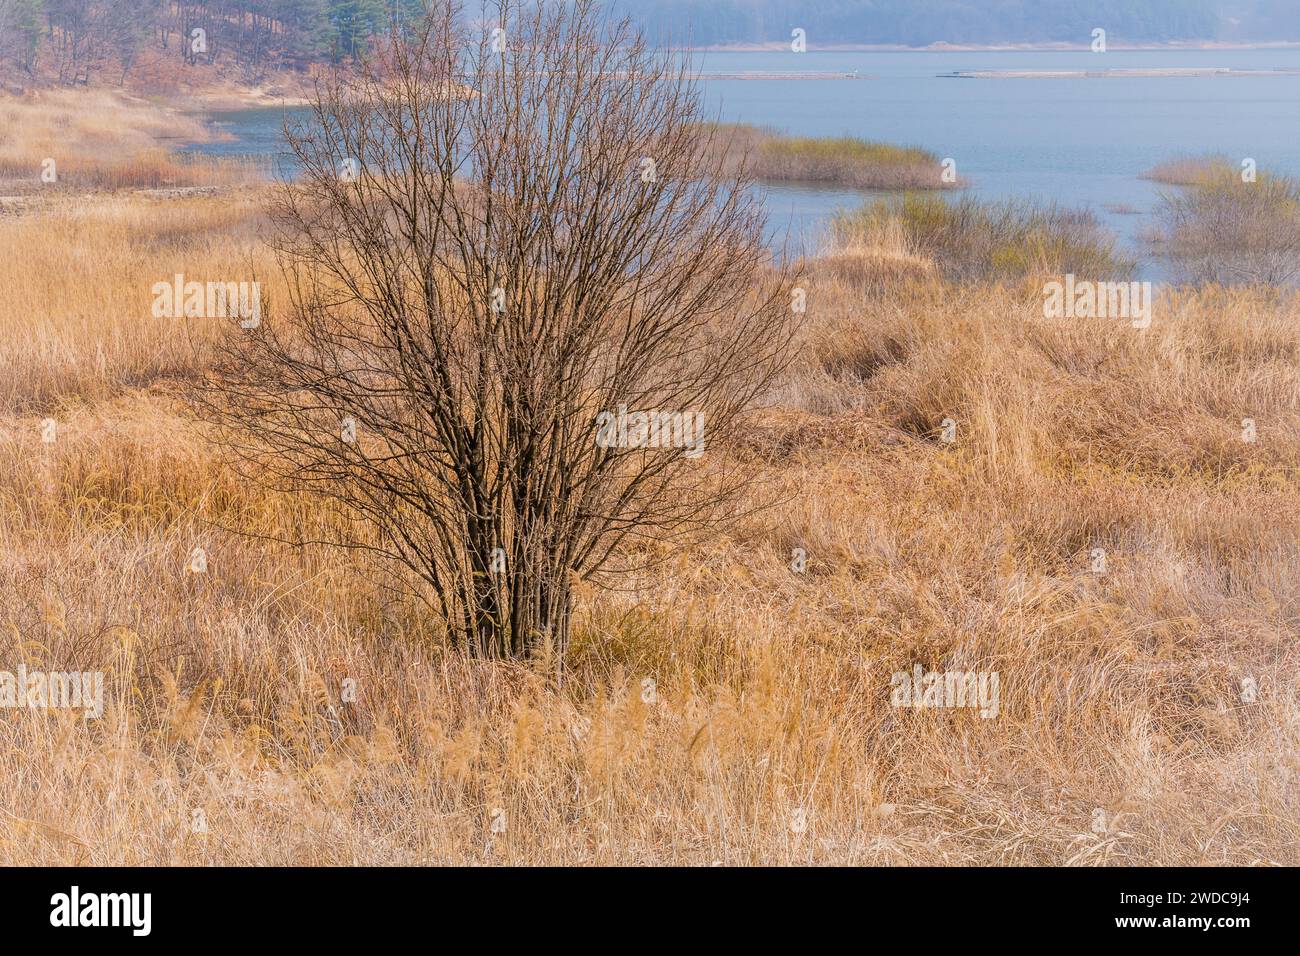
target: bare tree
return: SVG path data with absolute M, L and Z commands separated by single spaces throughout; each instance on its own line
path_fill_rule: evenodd
M 496 23 L 467 25 L 453 3 L 434 6 L 416 37 L 398 38 L 358 74 L 336 75 L 319 86 L 311 121 L 288 131 L 302 175 L 280 191 L 275 210 L 280 261 L 289 279 L 291 301 L 224 346 L 203 399 L 237 461 L 277 487 L 329 496 L 353 519 L 356 530 L 336 543 L 376 550 L 415 574 L 424 595 L 473 654 L 519 659 L 545 648 L 562 660 L 569 633 L 572 582 L 629 567 L 646 545 L 705 527 L 747 477 L 724 460 L 738 428 L 783 367 L 792 331 L 791 275 L 765 251 L 761 204 L 742 169 L 726 172 L 688 65 L 648 44 L 627 22 L 613 22 L 580 0 L 522 12 L 505 3 Z

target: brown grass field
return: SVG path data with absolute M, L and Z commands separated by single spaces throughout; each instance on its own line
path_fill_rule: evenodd
M 156 189 L 209 187 L 243 182 L 261 170 L 261 164 L 243 161 L 220 163 L 174 153 L 174 147 L 212 138 L 212 131 L 193 116 L 155 105 L 146 100 L 101 90 L 85 91 L 41 90 L 19 97 L 0 97 L 0 193 L 21 196 L 40 192 L 97 189 Z M 41 182 L 42 162 L 52 158 L 57 182 Z
M 335 520 L 311 501 L 281 499 L 236 478 L 179 400 L 211 321 L 152 318 L 150 285 L 179 271 L 196 278 L 258 275 L 274 307 L 277 277 L 260 232 L 260 185 L 217 169 L 212 194 L 162 197 L 106 187 L 142 184 L 119 172 L 148 151 L 153 115 L 142 105 L 113 121 L 140 134 L 82 167 L 93 192 L 62 187 L 0 211 L 0 666 L 105 671 L 106 709 L 99 721 L 61 710 L 0 709 L 0 864 L 1300 864 L 1300 301 L 1276 290 L 1202 288 L 1164 293 L 1146 331 L 1117 320 L 1044 320 L 1040 281 L 955 284 L 896 230 L 807 263 L 808 307 L 799 356 L 745 446 L 727 450 L 752 472 L 752 498 L 769 506 L 612 591 L 583 589 L 567 673 L 467 661 L 447 647 L 421 607 L 395 597 L 365 557 L 289 549 L 258 539 Z M 914 666 L 999 672 L 1000 713 L 891 707 L 890 674 Z M 8 101 L 0 112 L 25 111 L 27 146 L 0 142 L 0 179 L 38 176 L 45 104 Z M 207 551 L 207 573 L 187 573 L 192 548 Z M 807 551 L 807 571 L 790 570 L 794 548 Z M 1106 573 L 1089 570 L 1096 548 L 1107 552 Z M 356 702 L 340 700 L 343 680 L 356 680 Z M 954 442 L 939 440 L 944 418 L 957 423 Z M 1241 419 L 1255 420 L 1257 440 L 1243 441 Z M 57 421 L 56 441 L 42 442 L 44 419 Z

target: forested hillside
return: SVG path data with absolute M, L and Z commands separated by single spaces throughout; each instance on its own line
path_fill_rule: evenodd
M 313 62 L 342 61 L 363 51 L 368 37 L 387 31 L 391 22 L 404 23 L 419 15 L 421 0 L 144 0 L 0 0 L 0 54 L 5 68 L 32 75 L 48 75 L 70 84 L 109 80 L 119 82 L 147 63 L 155 69 L 160 52 L 181 65 L 225 66 L 255 75 L 274 69 L 302 68 Z
M 700 45 L 787 41 L 792 27 L 806 30 L 809 47 L 839 44 L 894 44 L 920 46 L 938 42 L 978 44 L 1053 42 L 1085 43 L 1093 28 L 1104 27 L 1113 43 L 1144 43 L 1183 40 L 1271 41 L 1300 40 L 1300 5 L 1293 0 L 826 0 L 812 5 L 784 0 L 619 0 L 619 7 L 633 14 L 656 35 L 671 37 L 673 42 Z
M 345 62 L 363 52 L 370 37 L 419 18 L 422 0 L 0 0 L 0 74 L 44 79 L 65 84 L 118 83 L 163 80 L 186 67 L 207 66 L 248 79 L 284 69 L 302 69 L 315 62 Z M 1086 42 L 1093 28 L 1104 27 L 1112 44 L 1192 40 L 1274 41 L 1300 38 L 1300 6 L 1289 0 L 836 0 L 806 6 L 786 0 L 610 0 L 610 8 L 643 23 L 652 37 L 678 46 L 788 42 L 793 28 L 805 29 L 809 47 L 852 44 L 880 44 Z M 464 15 L 496 22 L 488 4 L 466 3 Z
M 939 42 L 982 44 L 986 43 L 1063 41 L 1084 42 L 1094 27 L 1103 26 L 1110 35 L 1131 41 L 1214 38 L 1219 32 L 1221 3 L 1210 0 L 967 0 L 834 0 L 808 5 L 782 0 L 622 0 L 622 6 L 635 14 L 655 34 L 669 34 L 675 39 L 689 32 L 689 42 L 697 45 L 788 40 L 792 27 L 805 29 L 810 46 L 834 44 L 890 44 L 923 45 Z

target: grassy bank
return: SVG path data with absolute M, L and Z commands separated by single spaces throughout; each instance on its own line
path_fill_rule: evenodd
M 1240 167 L 1223 155 L 1176 157 L 1158 164 L 1142 174 L 1141 178 L 1169 185 L 1182 186 L 1192 186 L 1240 172 Z
M 21 97 L 0 95 L 0 194 L 31 195 L 63 191 L 149 188 L 230 186 L 265 177 L 268 167 L 260 161 L 189 156 L 175 151 L 185 144 L 209 141 L 214 134 L 199 118 L 119 93 L 55 90 L 30 93 Z
M 1300 180 L 1255 169 L 1247 171 L 1224 159 L 1213 158 L 1188 164 L 1166 164 L 1164 181 L 1183 187 L 1163 193 L 1156 208 L 1156 225 L 1152 233 L 1155 251 L 1168 261 L 1177 281 L 1229 285 L 1288 285 L 1300 278 Z

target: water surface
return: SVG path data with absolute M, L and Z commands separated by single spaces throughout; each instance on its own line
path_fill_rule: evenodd
M 1300 71 L 1300 50 L 1158 51 L 1087 52 L 762 52 L 697 54 L 703 75 L 747 73 L 857 73 L 857 79 L 706 79 L 702 91 L 721 119 L 770 126 L 798 136 L 851 136 L 924 147 L 940 157 L 951 157 L 975 196 L 992 199 L 1017 197 L 1092 209 L 1132 254 L 1143 256 L 1142 236 L 1163 186 L 1139 178 L 1141 173 L 1167 158 L 1213 152 L 1256 160 L 1260 169 L 1300 175 L 1300 75 L 1252 76 L 1098 77 L 972 79 L 941 77 L 953 71 L 1214 68 Z M 788 240 L 795 250 L 816 249 L 827 217 L 837 208 L 856 206 L 869 196 L 850 190 L 787 186 L 765 187 L 770 214 L 769 239 L 777 247 Z M 194 147 L 209 153 L 282 155 L 282 109 L 257 109 L 213 114 L 237 140 Z M 1160 278 L 1159 265 L 1144 261 L 1143 275 Z

